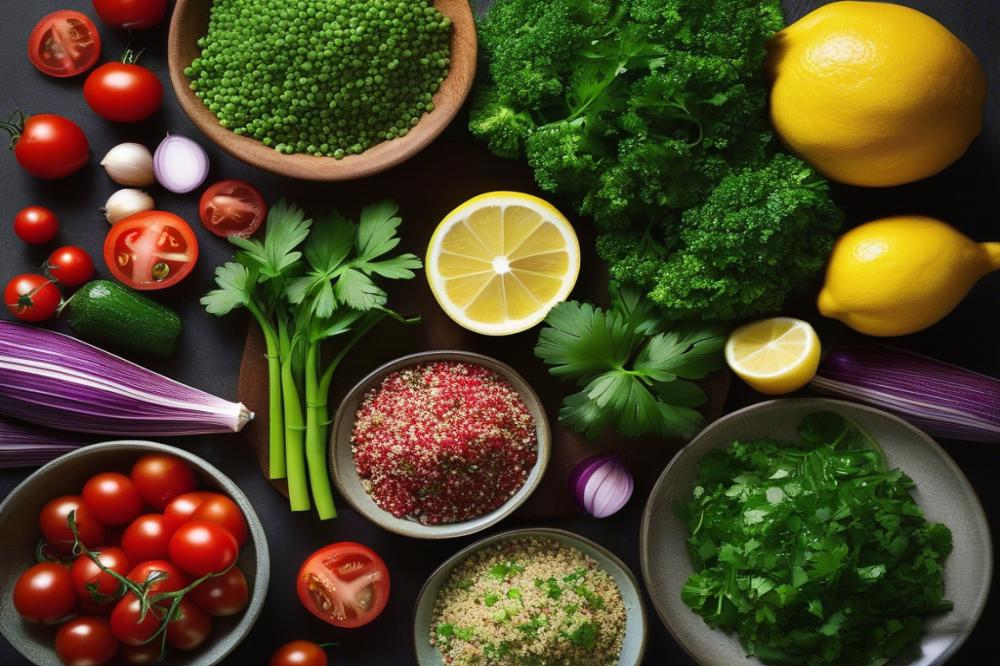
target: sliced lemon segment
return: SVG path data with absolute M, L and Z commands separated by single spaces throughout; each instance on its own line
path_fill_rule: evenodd
M 802 387 L 811 380 L 817 371 L 820 355 L 820 341 L 815 331 L 809 323 L 798 319 L 783 317 L 776 317 L 750 323 L 735 329 L 728 338 L 725 349 L 726 361 L 733 372 L 753 388 L 765 394 L 774 395 L 788 393 Z
M 579 244 L 573 227 L 565 217 L 550 204 L 534 196 L 515 192 L 491 192 L 470 199 L 451 212 L 438 226 L 431 239 L 427 253 L 426 272 L 433 294 L 444 311 L 458 324 L 470 330 L 487 335 L 507 335 L 525 330 L 542 321 L 552 307 L 566 298 L 572 290 L 578 276 L 580 264 Z

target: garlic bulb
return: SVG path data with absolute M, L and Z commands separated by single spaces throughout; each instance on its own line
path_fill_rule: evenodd
M 102 210 L 109 223 L 114 224 L 123 219 L 137 213 L 153 209 L 155 205 L 152 197 L 143 191 L 135 189 L 121 189 L 111 195 Z
M 145 146 L 137 143 L 122 143 L 111 149 L 102 160 L 101 164 L 114 182 L 126 186 L 135 187 L 152 185 L 155 180 L 153 165 L 153 156 Z

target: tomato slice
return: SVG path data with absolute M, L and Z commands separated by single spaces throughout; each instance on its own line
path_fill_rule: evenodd
M 74 10 L 59 10 L 43 17 L 36 25 L 29 36 L 28 53 L 31 63 L 42 72 L 52 77 L 71 77 L 88 70 L 95 64 L 99 57 L 101 49 L 101 40 L 95 25 L 86 15 Z
M 114 277 L 132 288 L 140 290 L 155 290 L 172 286 L 186 277 L 194 267 L 199 253 L 197 240 L 193 231 L 186 221 L 174 214 L 162 211 L 145 211 L 126 218 L 112 226 L 105 240 L 104 249 L 105 262 Z
M 218 236 L 227 237 L 232 235 L 250 237 L 261 225 L 267 216 L 267 206 L 262 195 L 255 187 L 244 181 L 238 180 L 224 180 L 214 184 L 205 190 L 200 200 L 200 217 L 203 224 L 207 229 Z
M 332 625 L 344 628 L 356 628 L 369 623 L 382 613 L 389 599 L 390 581 L 388 570 L 383 560 L 370 548 L 354 542 L 338 542 L 315 551 L 302 565 L 298 574 L 297 590 L 300 601 L 312 614 Z

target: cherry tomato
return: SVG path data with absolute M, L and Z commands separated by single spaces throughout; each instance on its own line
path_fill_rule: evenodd
M 234 563 L 237 557 L 239 548 L 236 540 L 230 532 L 216 523 L 197 521 L 183 524 L 171 537 L 169 545 L 169 559 L 183 571 L 196 577 L 200 577 L 212 573 L 222 572 Z
M 155 640 L 145 644 L 132 646 L 130 645 L 121 645 L 118 654 L 119 660 L 131 666 L 142 666 L 158 663 L 161 650 L 161 646 L 159 642 Z
M 112 226 L 105 240 L 104 249 L 105 262 L 114 277 L 129 286 L 139 290 L 150 290 L 166 288 L 179 282 L 191 272 L 197 260 L 199 252 L 196 235 L 186 221 L 171 213 L 160 211 L 144 211 L 125 218 Z
M 272 656 L 268 666 L 328 666 L 328 660 L 323 648 L 314 642 L 302 640 L 296 640 L 283 645 Z
M 39 322 L 47 320 L 55 314 L 61 301 L 61 295 L 57 287 L 45 276 L 34 274 L 22 274 L 15 277 L 7 284 L 4 294 L 5 302 L 9 312 L 22 321 Z
M 209 497 L 205 498 L 202 503 L 198 506 L 191 517 L 192 521 L 204 521 L 216 523 L 228 530 L 236 539 L 239 546 L 243 545 L 247 536 L 247 526 L 243 513 L 233 500 L 224 495 L 216 493 L 209 493 Z
M 158 630 L 161 620 L 157 613 L 149 610 L 141 620 L 142 604 L 133 592 L 129 592 L 116 604 L 110 615 L 110 626 L 112 634 L 125 645 L 139 645 L 144 643 L 152 637 Z
M 136 486 L 128 476 L 117 472 L 106 472 L 94 475 L 84 485 L 82 495 L 84 501 L 95 517 L 105 525 L 123 525 L 132 521 L 143 512 L 143 500 Z
M 168 555 L 168 545 L 173 532 L 166 528 L 162 514 L 144 514 L 129 524 L 122 536 L 122 547 L 131 562 L 140 562 L 165 559 Z
M 44 74 L 55 77 L 71 77 L 86 71 L 95 64 L 100 55 L 101 41 L 98 31 L 89 17 L 77 11 L 71 10 L 59 10 L 43 17 L 36 25 L 30 34 L 28 42 L 28 53 L 31 63 Z
M 211 617 L 186 598 L 183 598 L 179 604 L 179 615 L 167 625 L 167 643 L 175 649 L 185 651 L 193 650 L 203 644 L 211 632 L 212 626 Z
M 68 515 L 73 512 L 79 536 L 82 543 L 90 549 L 95 549 L 105 543 L 105 528 L 96 518 L 80 496 L 67 495 L 55 498 L 47 503 L 40 512 L 39 523 L 45 541 L 57 551 L 66 554 L 71 553 L 74 543 L 74 538 L 68 523 Z
M 121 590 L 121 583 L 111 575 L 104 573 L 90 557 L 85 554 L 80 554 L 72 564 L 70 571 L 77 594 L 81 601 L 88 602 L 96 606 L 104 606 L 115 600 Z M 121 548 L 104 546 L 95 553 L 103 566 L 124 576 L 129 572 L 130 563 L 125 553 Z
M 388 570 L 383 561 L 375 552 L 363 545 L 351 542 L 341 542 L 329 545 L 316 551 L 305 560 L 298 573 L 297 591 L 300 601 L 312 614 L 330 624 L 345 628 L 356 628 L 371 622 L 384 610 L 389 597 L 390 583 Z
M 22 618 L 32 622 L 51 623 L 64 617 L 75 608 L 77 596 L 69 569 L 61 564 L 50 562 L 43 562 L 30 567 L 16 581 L 13 593 L 13 601 L 15 608 Z
M 0 128 L 12 135 L 15 157 L 23 169 L 33 176 L 45 179 L 55 179 L 67 176 L 77 171 L 87 163 L 89 156 L 89 144 L 83 131 L 73 122 L 61 116 L 50 114 L 37 114 L 19 122 L 0 122 Z
M 249 598 L 249 588 L 245 576 L 239 567 L 233 567 L 221 575 L 207 579 L 192 590 L 189 594 L 190 599 L 203 610 L 213 616 L 230 616 L 240 613 L 247 605 Z
M 202 491 L 195 491 L 180 495 L 171 500 L 164 510 L 164 516 L 165 524 L 171 529 L 175 529 L 184 523 L 190 521 L 194 513 L 205 499 L 214 495 L 214 493 Z
M 161 593 L 177 591 L 184 588 L 191 582 L 188 576 L 167 560 L 153 560 L 138 564 L 129 572 L 127 578 L 141 585 L 146 582 L 155 572 L 158 576 L 156 580 L 149 585 L 149 591 L 153 593 Z
M 265 220 L 267 213 L 267 207 L 262 195 L 255 187 L 244 181 L 238 180 L 223 180 L 212 185 L 206 189 L 200 200 L 200 218 L 206 229 L 219 236 L 226 237 L 234 235 L 245 237 L 251 236 Z
M 119 646 L 118 641 L 112 633 L 108 621 L 102 617 L 85 616 L 73 619 L 61 626 L 56 634 L 55 645 L 57 655 L 64 666 L 98 666 L 108 663 L 115 655 Z
M 19 239 L 26 243 L 34 245 L 46 244 L 54 240 L 59 230 L 59 223 L 56 214 L 51 210 L 41 206 L 33 205 L 25 208 L 18 212 L 14 219 L 13 228 Z
M 76 246 L 64 246 L 53 252 L 48 259 L 46 265 L 48 274 L 60 284 L 70 287 L 79 286 L 90 280 L 94 273 L 94 264 L 89 254 L 81 248 Z
M 157 510 L 163 510 L 174 497 L 194 490 L 196 483 L 194 475 L 190 467 L 178 457 L 166 454 L 152 453 L 140 457 L 131 470 L 131 479 L 138 489 L 145 502 Z
M 84 98 L 92 110 L 103 119 L 114 122 L 127 123 L 139 122 L 152 116 L 161 106 L 163 94 L 163 86 L 157 77 L 148 69 L 135 63 L 131 52 L 127 52 L 125 61 L 106 63 L 98 67 L 87 77 L 83 90 Z
M 167 0 L 93 0 L 94 7 L 101 20 L 115 28 L 124 29 L 145 29 L 157 24 L 164 18 L 167 7 Z

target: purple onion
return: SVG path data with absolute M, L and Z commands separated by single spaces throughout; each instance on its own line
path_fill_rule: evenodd
M 916 425 L 932 435 L 969 441 L 1000 442 L 1000 380 L 887 345 L 872 346 L 834 350 L 826 356 L 810 386 L 820 392 L 856 400 L 887 410 Z
M 0 468 L 32 467 L 41 465 L 90 442 L 90 440 L 74 433 L 61 432 L 24 425 L 0 418 Z
M 634 479 L 619 456 L 613 452 L 589 457 L 577 464 L 570 476 L 570 487 L 578 504 L 588 513 L 598 518 L 605 518 L 617 512 L 626 505 L 634 490 Z
M 209 169 L 209 160 L 206 152 L 199 144 L 184 136 L 168 134 L 156 149 L 153 157 L 155 178 L 164 188 L 175 193 L 187 193 L 199 187 L 207 177 Z

